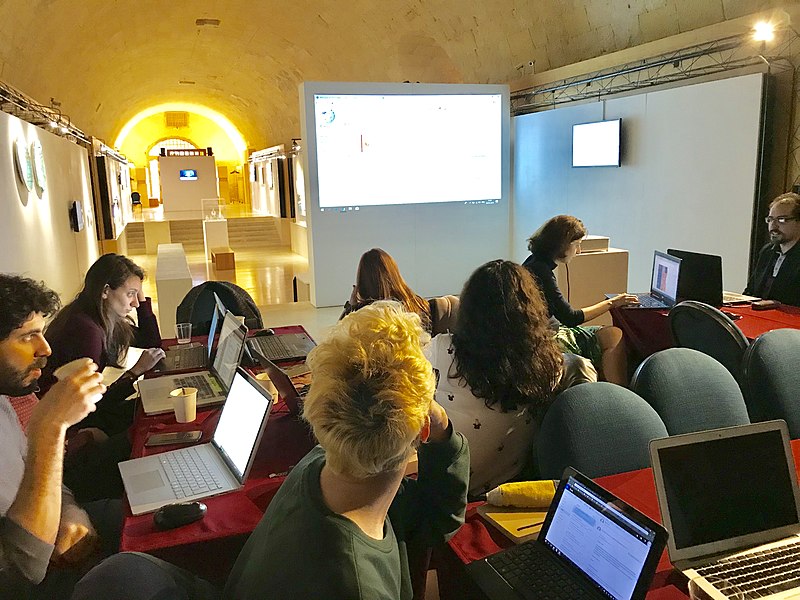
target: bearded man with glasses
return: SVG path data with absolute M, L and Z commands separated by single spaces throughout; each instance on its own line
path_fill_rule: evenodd
M 765 219 L 768 227 L 770 241 L 761 250 L 744 294 L 776 300 L 789 305 L 800 306 L 800 244 L 797 243 L 800 238 L 800 195 L 793 193 L 784 193 L 770 203 L 769 214 Z

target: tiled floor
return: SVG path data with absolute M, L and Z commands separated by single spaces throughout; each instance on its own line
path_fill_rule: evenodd
M 315 340 L 321 340 L 330 325 L 336 322 L 341 311 L 340 307 L 317 309 L 308 302 L 293 303 L 292 281 L 295 274 L 307 270 L 307 261 L 301 256 L 284 249 L 265 248 L 236 251 L 236 271 L 217 271 L 202 251 L 186 253 L 194 286 L 209 280 L 227 281 L 237 284 L 250 294 L 260 309 L 265 326 L 271 327 L 285 325 L 302 324 Z M 153 299 L 154 309 L 158 315 L 158 300 L 155 282 L 156 255 L 130 255 L 132 260 L 145 269 L 148 275 L 144 283 L 144 293 Z M 172 332 L 162 332 L 163 337 L 168 337 Z

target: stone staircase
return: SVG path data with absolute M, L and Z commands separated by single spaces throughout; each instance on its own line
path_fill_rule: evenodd
M 144 254 L 146 250 L 144 232 L 144 226 L 142 222 L 131 222 L 126 225 L 125 231 L 127 250 L 127 254 Z
M 234 251 L 239 250 L 258 248 L 285 248 L 289 246 L 289 241 L 282 242 L 279 230 L 279 219 L 272 217 L 247 217 L 228 219 L 228 226 L 229 244 Z M 182 243 L 185 251 L 202 251 L 204 246 L 202 220 L 197 219 L 170 221 L 170 231 L 172 243 Z M 144 234 L 144 226 L 142 222 L 131 222 L 126 226 L 127 249 L 128 254 L 142 254 L 146 253 Z
M 271 247 L 276 248 L 289 246 L 289 241 L 281 242 L 278 219 L 274 217 L 249 217 L 228 219 L 228 232 L 230 245 L 233 250 L 258 247 Z

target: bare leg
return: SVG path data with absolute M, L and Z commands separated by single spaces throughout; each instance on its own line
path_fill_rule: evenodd
M 607 326 L 597 331 L 597 338 L 601 348 L 602 355 L 601 359 L 602 367 L 601 379 L 619 385 L 627 387 L 629 383 L 627 369 L 627 353 L 623 338 L 623 333 L 621 329 L 611 326 Z

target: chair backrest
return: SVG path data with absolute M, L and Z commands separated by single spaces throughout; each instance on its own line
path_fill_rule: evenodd
M 541 478 L 559 479 L 567 466 L 572 466 L 591 478 L 649 467 L 649 440 L 668 436 L 666 427 L 654 409 L 644 400 L 628 389 L 605 382 L 594 382 L 572 387 L 558 395 L 545 414 L 536 441 L 539 466 Z
M 458 297 L 453 295 L 445 295 L 447 296 L 435 297 L 428 300 L 431 316 L 432 335 L 437 335 L 454 331 L 460 301 Z
M 245 317 L 245 325 L 250 329 L 263 329 L 263 322 L 259 309 L 247 291 L 232 283 L 223 281 L 208 281 L 193 287 L 186 295 L 176 309 L 176 322 L 192 322 L 192 335 L 203 335 L 208 333 L 215 304 L 213 293 L 216 293 L 227 309 L 236 315 Z
M 787 422 L 790 434 L 793 439 L 800 438 L 800 330 L 790 329 L 779 329 L 764 333 L 754 340 L 746 352 L 743 361 L 742 381 L 747 407 L 753 422 L 775 419 L 783 419 Z
M 672 348 L 650 355 L 639 367 L 632 378 L 631 389 L 649 403 L 660 416 L 670 435 L 674 435 L 750 423 L 747 409 L 738 383 L 727 369 L 715 359 L 698 351 L 687 348 Z
M 729 317 L 714 307 L 697 301 L 687 300 L 675 305 L 669 312 L 671 333 L 676 346 L 693 349 L 709 355 L 721 363 L 738 381 L 743 354 L 749 343 L 746 337 Z
M 141 196 L 139 192 L 132 192 L 131 195 L 131 201 L 132 205 L 141 205 Z

